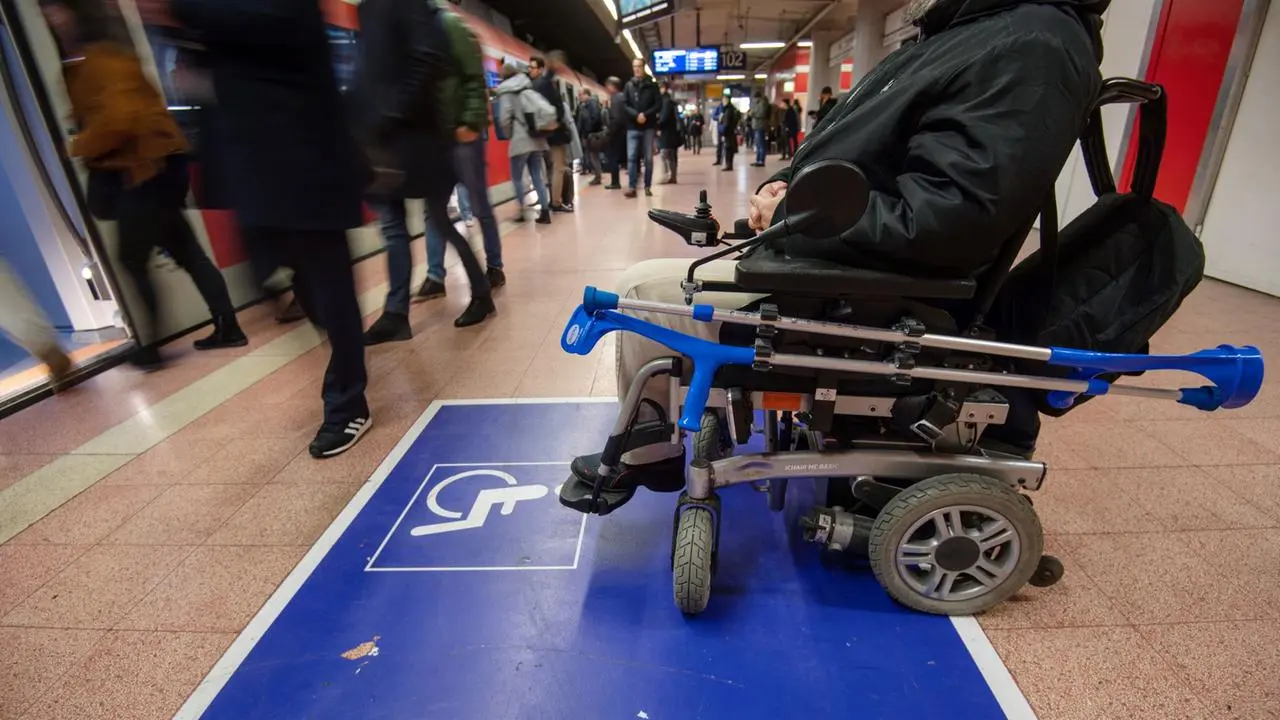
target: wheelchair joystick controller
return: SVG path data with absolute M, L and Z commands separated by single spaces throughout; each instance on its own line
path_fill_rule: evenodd
M 704 188 L 699 195 L 699 201 L 695 206 L 695 211 L 694 216 L 698 219 L 707 220 L 712 218 L 711 212 L 712 208 L 708 201 L 707 191 Z

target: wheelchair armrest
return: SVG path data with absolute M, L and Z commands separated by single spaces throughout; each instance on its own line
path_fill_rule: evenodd
M 969 300 L 977 291 L 974 279 L 950 279 L 918 278 L 892 273 L 863 269 L 817 259 L 787 257 L 776 251 L 762 247 L 739 261 L 735 273 L 735 283 L 744 290 L 751 292 L 825 298 L 888 297 L 939 300 Z

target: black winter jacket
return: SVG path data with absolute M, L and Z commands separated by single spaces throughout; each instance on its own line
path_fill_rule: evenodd
M 215 126 L 221 151 L 219 158 L 229 200 L 242 227 L 296 230 L 343 230 L 363 225 L 362 194 L 370 175 L 347 122 L 318 3 L 301 0 L 173 0 L 171 10 L 176 19 L 204 44 L 218 100 Z
M 558 127 L 547 137 L 547 141 L 550 146 L 563 146 L 571 144 L 571 136 L 567 124 L 571 119 L 567 117 L 567 113 L 564 99 L 561 95 L 555 80 L 556 76 L 552 70 L 546 70 L 540 77 L 533 81 L 533 89 L 543 96 L 552 106 L 556 111 Z
M 629 120 L 629 129 L 635 130 L 642 129 L 656 129 L 659 113 L 661 109 L 661 93 L 658 85 L 649 75 L 644 75 L 639 78 L 633 77 L 626 84 L 623 91 L 626 101 L 625 107 Z M 645 122 L 642 126 L 636 121 L 639 114 L 645 114 Z
M 864 268 L 943 277 L 971 277 L 993 262 L 1004 244 L 1026 229 L 1041 208 L 1082 131 L 1101 85 L 1099 17 L 1109 0 L 941 0 L 921 21 L 922 41 L 890 54 L 808 135 L 791 165 L 770 179 L 788 181 L 795 172 L 817 161 L 835 158 L 853 162 L 866 174 L 873 192 L 865 215 L 853 229 L 835 238 L 791 237 L 784 242 L 787 255 L 818 258 Z M 785 217 L 785 199 L 773 220 Z
M 424 198 L 430 194 L 447 193 L 456 183 L 452 152 L 454 145 L 453 128 L 443 128 L 437 106 L 439 82 L 455 69 L 449 38 L 436 5 L 418 0 L 366 0 L 358 7 L 361 32 L 350 106 L 357 134 L 362 143 L 404 172 L 403 183 L 390 194 L 394 198 Z

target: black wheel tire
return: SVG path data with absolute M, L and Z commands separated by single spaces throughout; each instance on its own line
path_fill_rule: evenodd
M 686 615 L 696 615 L 705 610 L 710 600 L 716 540 L 713 515 L 707 508 L 691 507 L 684 510 L 678 517 L 673 548 L 673 593 L 676 606 Z
M 927 479 L 909 486 L 892 499 L 877 516 L 872 528 L 868 549 L 870 565 L 879 582 L 893 599 L 906 607 L 931 614 L 959 616 L 980 614 L 1009 598 L 1029 582 L 1040 564 L 1043 548 L 1043 531 L 1037 515 L 1019 492 L 1003 482 L 972 474 L 948 474 Z M 939 600 L 922 596 L 903 580 L 898 571 L 896 552 L 904 534 L 922 517 L 941 508 L 955 505 L 969 505 L 993 510 L 1008 519 L 1018 536 L 1021 554 L 1013 571 L 1000 586 L 978 597 L 960 601 Z
M 693 445 L 694 459 L 701 459 L 712 462 L 725 458 L 727 454 L 724 444 L 723 422 L 719 414 L 713 410 L 705 410 L 702 416 L 700 429 L 694 434 Z
M 1054 585 L 1059 582 L 1065 573 L 1064 564 L 1055 556 L 1046 554 L 1041 557 L 1034 573 L 1028 582 L 1032 586 L 1040 588 L 1046 588 Z

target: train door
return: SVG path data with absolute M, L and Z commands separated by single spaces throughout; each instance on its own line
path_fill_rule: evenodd
M 78 365 L 77 372 L 89 372 L 108 363 L 128 349 L 129 325 L 117 300 L 117 287 L 95 227 L 87 221 L 77 172 L 60 149 L 65 139 L 56 129 L 67 108 L 48 101 L 41 67 L 50 63 L 57 71 L 56 50 L 30 42 L 18 13 L 18 2 L 0 0 L 0 133 L 0 253 L 59 336 L 59 341 Z M 48 390 L 48 377 L 43 367 L 7 338 L 0 336 L 0 415 L 12 411 Z

